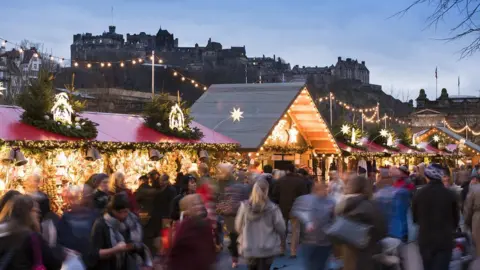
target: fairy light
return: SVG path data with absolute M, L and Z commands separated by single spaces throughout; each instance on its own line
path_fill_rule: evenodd
M 104 63 L 99 64 L 102 66 L 100 67 L 104 67 Z
M 142 63 L 143 59 L 139 58 L 138 61 L 140 63 Z
M 76 67 L 78 67 L 79 63 L 78 65 L 78 62 L 75 62 L 74 65 Z
M 182 77 L 181 80 L 184 81 L 185 81 L 185 77 Z
M 124 63 L 122 61 L 120 64 L 120 67 L 124 67 Z
M 132 64 L 135 65 L 136 63 L 136 61 L 134 60 L 132 60 Z
M 87 64 L 87 68 L 91 68 L 92 65 L 89 63 Z
M 163 62 L 162 58 L 161 60 L 160 58 L 158 61 L 159 64 L 162 64 Z
M 107 66 L 110 67 L 111 67 L 111 63 L 107 63 Z
M 173 74 L 173 76 L 177 76 L 178 73 L 175 71 Z

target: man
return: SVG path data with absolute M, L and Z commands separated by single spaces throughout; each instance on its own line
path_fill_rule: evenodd
M 307 170 L 303 168 L 302 168 L 298 170 L 298 174 L 302 177 L 305 184 L 307 188 L 307 193 L 311 193 L 313 184 L 313 182 L 310 178 L 310 176 Z
M 423 262 L 424 270 L 448 270 L 453 248 L 453 233 L 457 228 L 459 220 L 459 211 L 457 201 L 454 194 L 443 185 L 442 180 L 444 173 L 444 169 L 438 164 L 431 163 L 425 170 L 425 176 L 428 182 L 422 189 L 418 190 L 414 197 L 412 205 L 413 221 L 419 225 L 419 230 L 418 241 L 420 252 Z
M 288 228 L 288 221 L 290 221 L 291 225 L 291 229 L 292 235 L 290 249 L 290 255 L 292 258 L 296 258 L 296 254 L 298 242 L 298 236 L 299 232 L 297 226 L 297 218 L 290 218 L 290 212 L 292 208 L 294 201 L 300 196 L 307 194 L 307 187 L 304 182 L 302 178 L 298 176 L 295 172 L 295 166 L 292 164 L 288 164 L 286 170 L 287 168 L 287 175 L 278 180 L 274 186 L 273 197 L 274 201 L 278 202 L 281 211 L 287 226 L 286 227 Z M 286 236 L 282 241 L 282 251 L 284 251 L 286 243 Z M 288 235 L 288 229 L 286 229 L 287 233 Z
M 328 195 L 337 203 L 340 201 L 344 193 L 344 184 L 343 182 L 338 175 L 339 174 L 335 171 L 330 171 L 329 174 L 329 178 Z
M 139 213 L 140 219 L 143 225 L 147 224 L 150 218 L 149 214 L 153 205 L 153 199 L 156 190 L 150 186 L 149 181 L 149 177 L 146 175 L 142 175 L 139 179 L 140 184 L 138 188 L 135 193 L 135 197 L 140 209 Z
M 312 188 L 312 194 L 301 196 L 296 199 L 292 209 L 292 216 L 295 216 L 304 226 L 304 233 L 302 236 L 302 257 L 305 267 L 304 269 L 313 269 L 318 270 L 327 269 L 326 266 L 328 259 L 332 251 L 332 245 L 323 231 L 325 227 L 332 223 L 334 214 L 335 202 L 331 199 L 327 197 L 327 185 L 323 182 L 316 182 Z
M 405 243 L 408 241 L 408 210 L 410 206 L 410 193 L 404 186 L 394 187 L 394 182 L 390 176 L 385 174 L 385 169 L 381 169 L 381 178 L 377 184 L 378 188 L 377 192 L 374 195 L 374 200 L 378 202 L 380 207 L 381 207 L 388 222 L 388 233 L 390 237 L 398 239 Z M 394 169 L 392 171 L 394 176 L 401 174 Z

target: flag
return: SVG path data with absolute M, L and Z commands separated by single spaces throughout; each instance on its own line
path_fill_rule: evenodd
M 435 73 L 435 78 L 438 78 L 437 69 L 437 68 L 436 66 Z

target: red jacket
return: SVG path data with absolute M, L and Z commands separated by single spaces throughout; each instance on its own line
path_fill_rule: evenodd
M 168 270 L 210 270 L 216 259 L 215 245 L 212 236 L 212 232 L 209 223 L 204 220 L 197 218 L 186 218 L 180 222 L 175 234 L 168 258 Z
M 413 183 L 409 182 L 404 178 L 399 178 L 394 182 L 393 186 L 397 188 L 405 188 L 409 191 L 414 191 L 415 189 L 415 185 Z

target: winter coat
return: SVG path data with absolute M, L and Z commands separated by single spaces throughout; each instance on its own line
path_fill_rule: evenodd
M 412 208 L 413 222 L 419 225 L 419 230 L 418 241 L 420 249 L 428 249 L 432 251 L 439 250 L 447 250 L 453 248 L 453 233 L 457 228 L 459 220 L 459 211 L 456 197 L 454 193 L 445 187 L 441 181 L 432 179 L 429 183 L 419 190 L 416 193 L 412 203 Z
M 284 177 L 280 179 L 275 183 L 274 188 L 273 195 L 274 201 L 278 204 L 280 208 L 284 219 L 287 220 L 290 218 L 290 212 L 292 208 L 294 201 L 300 196 L 308 194 L 307 187 L 303 178 L 295 174 L 289 174 Z
M 471 230 L 476 247 L 480 247 L 480 184 L 470 186 L 470 190 L 464 205 L 464 209 L 465 225 Z M 480 248 L 477 248 L 477 254 L 480 254 Z
M 219 194 L 219 200 L 216 206 L 217 210 L 217 213 L 225 217 L 226 216 L 235 217 L 238 210 L 240 206 L 241 202 L 247 200 L 249 196 L 249 190 L 248 185 L 241 183 L 231 182 L 229 186 L 225 187 L 223 193 Z
M 149 222 L 145 227 L 145 233 L 146 237 L 150 238 L 157 237 L 160 233 L 161 228 L 162 230 L 162 219 L 171 219 L 171 205 L 176 195 L 176 191 L 174 187 L 169 185 L 163 189 L 157 189 L 153 198 L 153 204 L 149 214 L 150 218 Z
M 387 186 L 377 191 L 374 195 L 374 199 L 378 204 L 382 210 L 388 224 L 388 236 L 399 239 L 408 239 L 408 211 L 410 207 L 410 192 L 404 188 L 396 188 L 392 186 Z
M 326 197 L 322 198 L 315 195 L 309 194 L 297 198 L 294 204 L 291 212 L 292 216 L 296 217 L 304 225 L 309 223 L 313 223 L 314 230 L 311 232 L 302 231 L 301 240 L 302 243 L 311 244 L 322 246 L 330 246 L 331 244 L 324 232 L 325 227 L 331 224 L 333 220 L 335 204 L 334 200 Z
M 345 217 L 353 221 L 372 226 L 370 233 L 370 240 L 366 248 L 361 250 L 351 246 L 345 245 L 344 260 L 344 266 L 343 270 L 373 270 L 375 264 L 372 257 L 378 250 L 378 242 L 382 239 L 387 236 L 387 223 L 378 206 L 375 202 L 368 199 L 367 196 L 359 194 L 351 194 L 349 195 L 345 195 L 344 199 L 337 205 L 335 211 L 337 215 Z
M 32 243 L 32 234 L 35 234 L 39 242 L 43 264 L 47 270 L 55 270 L 60 269 L 64 258 L 64 254 L 61 248 L 57 247 L 49 247 L 48 243 L 44 240 L 40 234 L 32 232 L 28 230 L 13 232 L 9 229 L 7 224 L 0 224 L 0 261 L 4 260 L 10 255 L 9 252 L 12 252 L 8 263 L 5 269 L 12 270 L 32 270 L 34 262 Z
M 280 210 L 275 204 L 270 201 L 269 200 L 263 208 L 257 205 L 252 205 L 249 201 L 241 202 L 241 204 L 235 220 L 235 228 L 239 235 L 238 241 L 239 243 L 239 253 L 246 258 L 265 258 L 275 256 L 281 254 L 281 239 L 284 237 L 286 228 L 285 223 Z
M 81 254 L 81 258 L 84 264 L 88 267 L 94 265 L 99 258 L 98 249 L 92 249 L 92 245 L 90 243 L 90 234 L 96 219 L 100 217 L 99 212 L 92 209 L 84 208 L 79 208 L 68 212 L 64 213 L 59 222 L 57 227 L 58 235 L 58 243 L 59 245 L 68 249 L 73 250 Z
M 189 218 L 187 217 L 179 223 L 173 241 L 171 249 L 168 255 L 168 270 L 210 270 L 216 259 L 215 245 L 213 240 L 211 227 L 209 222 L 203 219 L 197 218 Z

